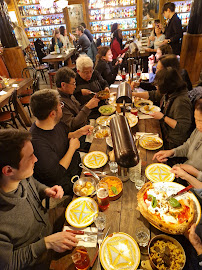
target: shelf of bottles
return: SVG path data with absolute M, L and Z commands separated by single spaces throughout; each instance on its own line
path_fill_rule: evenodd
M 91 30 L 95 39 L 101 38 L 102 45 L 109 46 L 111 41 L 111 28 L 112 24 L 117 23 L 119 24 L 119 28 L 123 30 L 123 40 L 125 41 L 127 38 L 132 37 L 136 34 L 137 22 L 137 9 L 136 0 L 98 0 L 100 1 L 94 0 L 89 0 L 89 6 L 88 4 Z
M 25 30 L 26 33 L 31 42 L 38 38 L 39 38 L 46 44 L 50 43 L 52 37 L 55 29 L 58 28 L 63 25 L 65 26 L 64 15 L 61 8 L 59 8 L 55 2 L 54 2 L 52 7 L 48 8 L 43 7 L 40 5 L 38 0 L 19 0 L 18 2 L 18 6 L 24 26 Z
M 190 15 L 190 13 L 192 1 L 191 0 L 189 1 L 178 1 L 176 2 L 174 1 L 176 7 L 175 10 L 178 16 L 181 20 L 182 24 L 182 26 L 187 26 L 188 24 L 189 19 Z

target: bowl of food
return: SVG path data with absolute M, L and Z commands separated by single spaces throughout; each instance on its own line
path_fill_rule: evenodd
M 104 90 L 97 92 L 96 97 L 101 100 L 107 99 L 110 98 L 110 91 L 108 90 Z
M 101 182 L 104 182 L 108 184 L 109 194 L 109 199 L 112 200 L 116 200 L 121 197 L 123 190 L 123 185 L 122 181 L 118 177 L 112 176 L 107 176 L 103 178 L 102 178 Z
M 163 270 L 172 269 L 176 269 L 181 270 L 184 268 L 186 260 L 186 256 L 183 248 L 179 242 L 175 239 L 169 236 L 162 234 L 163 235 L 158 235 L 152 238 L 149 244 L 148 249 L 149 256 L 151 265 L 153 269 L 157 270 L 161 269 Z
M 101 139 L 105 138 L 110 136 L 110 128 L 106 126 L 98 126 L 94 128 L 93 133 L 94 138 Z
M 113 114 L 116 110 L 116 107 L 112 105 L 104 105 L 99 108 L 99 112 L 103 115 L 109 115 Z
M 94 179 L 90 177 L 85 177 L 79 178 L 78 174 L 77 176 L 76 174 L 73 178 L 72 176 L 71 182 L 74 183 L 73 187 L 73 191 L 75 195 L 80 196 L 89 196 L 94 194 L 96 190 L 96 183 Z

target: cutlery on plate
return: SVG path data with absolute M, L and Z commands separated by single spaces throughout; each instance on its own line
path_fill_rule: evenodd
M 191 185 L 190 185 L 185 188 L 176 193 L 173 194 L 168 197 L 167 200 L 170 200 L 168 199 L 173 198 L 179 195 L 181 195 L 187 192 L 192 188 L 194 187 Z
M 90 172 L 92 175 L 93 176 L 99 181 L 100 181 L 100 177 L 93 171 L 91 170 L 81 163 L 80 162 L 79 166 L 84 169 Z
M 75 233 L 73 234 L 80 235 L 84 235 L 85 234 L 90 236 L 93 235 L 97 235 L 97 232 L 90 232 L 75 230 L 65 230 L 68 232 Z

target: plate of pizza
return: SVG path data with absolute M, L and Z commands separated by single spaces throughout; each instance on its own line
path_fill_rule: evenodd
M 140 100 L 135 101 L 134 105 L 136 106 L 134 107 L 140 108 L 146 105 L 153 105 L 153 102 L 150 100 L 142 99 L 138 99 Z
M 108 161 L 108 157 L 104 152 L 98 151 L 92 151 L 85 155 L 83 159 L 83 163 L 86 167 L 94 169 L 100 168 L 104 166 L 107 162 Z
M 198 224 L 200 220 L 201 216 L 201 209 L 200 204 L 194 194 L 190 191 L 186 193 L 179 195 L 174 198 L 166 199 L 171 195 L 185 188 L 183 185 L 173 182 L 163 182 L 155 183 L 147 182 L 137 194 L 138 208 L 137 208 L 146 219 L 154 226 L 160 230 L 166 233 L 171 234 L 184 234 L 184 232 L 188 230 L 193 223 Z
M 165 164 L 159 163 L 154 163 L 147 166 L 147 168 L 145 170 L 145 174 L 148 179 L 152 182 L 172 182 L 175 178 L 175 174 L 173 173 L 171 173 L 171 167 Z
M 96 119 L 96 124 L 103 126 L 106 126 L 108 124 L 108 120 L 109 116 L 101 116 Z

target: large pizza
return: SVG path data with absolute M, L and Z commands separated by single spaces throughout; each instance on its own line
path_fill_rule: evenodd
M 149 222 L 155 226 L 160 230 L 170 234 L 183 234 L 191 225 L 195 221 L 196 209 L 195 202 L 189 196 L 185 197 L 181 196 L 174 198 L 167 199 L 170 194 L 166 189 L 160 188 L 156 188 L 159 186 L 148 181 L 137 194 L 138 205 L 138 209 L 141 213 Z M 161 182 L 161 187 L 163 184 Z

